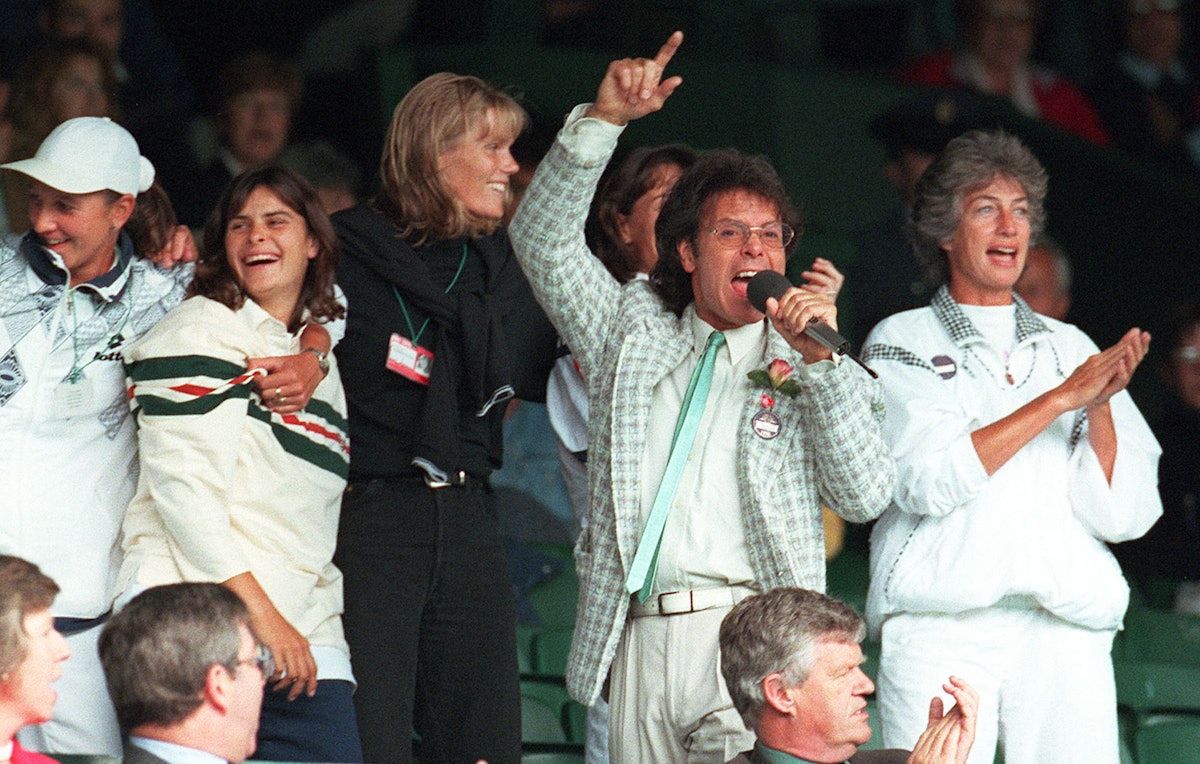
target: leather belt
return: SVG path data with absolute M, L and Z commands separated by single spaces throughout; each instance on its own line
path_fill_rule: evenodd
M 745 586 L 729 586 L 722 587 L 659 593 L 642 604 L 632 597 L 629 611 L 630 617 L 636 618 L 650 616 L 666 616 L 692 613 L 722 607 L 731 607 L 741 600 L 756 593 L 755 589 Z
M 103 625 L 112 615 L 112 608 L 98 616 L 91 618 L 59 617 L 54 618 L 54 628 L 64 636 L 70 636 Z

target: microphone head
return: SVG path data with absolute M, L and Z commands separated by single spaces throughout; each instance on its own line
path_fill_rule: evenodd
M 766 313 L 766 302 L 769 297 L 780 298 L 787 290 L 793 286 L 786 276 L 772 270 L 765 270 L 758 273 L 750 279 L 747 285 L 747 297 L 752 306 L 760 312 Z

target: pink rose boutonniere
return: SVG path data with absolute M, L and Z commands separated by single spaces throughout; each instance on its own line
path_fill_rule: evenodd
M 795 380 L 791 378 L 794 370 L 786 361 L 776 358 L 769 363 L 766 369 L 756 369 L 748 372 L 747 376 L 756 386 L 771 391 L 763 396 L 763 405 L 769 409 L 774 403 L 772 395 L 776 393 L 791 396 L 797 395 L 801 390 L 800 384 Z
M 751 370 L 747 375 L 756 387 L 764 388 L 768 391 L 761 395 L 762 408 L 751 418 L 751 427 L 754 433 L 764 440 L 772 440 L 782 431 L 783 424 L 780 418 L 771 410 L 775 404 L 775 394 L 794 396 L 801 391 L 800 383 L 791 378 L 794 370 L 786 361 L 777 358 L 771 361 L 765 369 Z

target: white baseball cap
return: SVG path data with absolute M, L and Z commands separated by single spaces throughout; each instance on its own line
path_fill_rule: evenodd
M 107 189 L 118 193 L 136 195 L 150 188 L 155 175 L 154 167 L 140 152 L 138 145 L 130 133 L 107 117 L 79 117 L 62 123 L 45 138 L 33 158 L 2 164 L 0 168 L 13 170 L 24 174 L 56 190 L 73 194 L 90 193 Z

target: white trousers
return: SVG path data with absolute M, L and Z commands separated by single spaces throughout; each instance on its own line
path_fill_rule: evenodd
M 596 703 L 587 708 L 586 723 L 584 760 L 585 764 L 609 764 L 609 703 L 602 698 L 598 698 Z
M 66 637 L 72 656 L 63 663 L 63 676 L 53 684 L 58 696 L 51 721 L 41 725 L 25 727 L 17 734 L 21 745 L 29 749 L 48 753 L 67 754 L 103 754 L 120 759 L 122 749 L 119 728 L 108 693 L 97 649 L 98 638 L 103 628 L 97 627 Z
M 1089 630 L 1069 623 L 1041 609 L 992 607 L 960 614 L 896 615 L 884 622 L 877 692 L 885 747 L 910 748 L 927 725 L 929 700 L 937 693 L 949 709 L 953 700 L 940 689 L 950 674 L 960 676 L 981 694 L 977 735 L 968 764 L 991 764 L 998 741 L 1003 748 L 1006 764 L 1045 764 L 1049 762 L 1086 762 L 1090 764 L 1119 764 L 1119 755 L 1115 689 L 1111 656 L 1114 632 Z
M 628 618 L 610 674 L 610 764 L 702 764 L 726 762 L 753 746 L 755 738 L 745 727 L 730 698 L 720 673 L 718 633 L 721 620 L 731 607 L 721 607 L 688 614 Z

